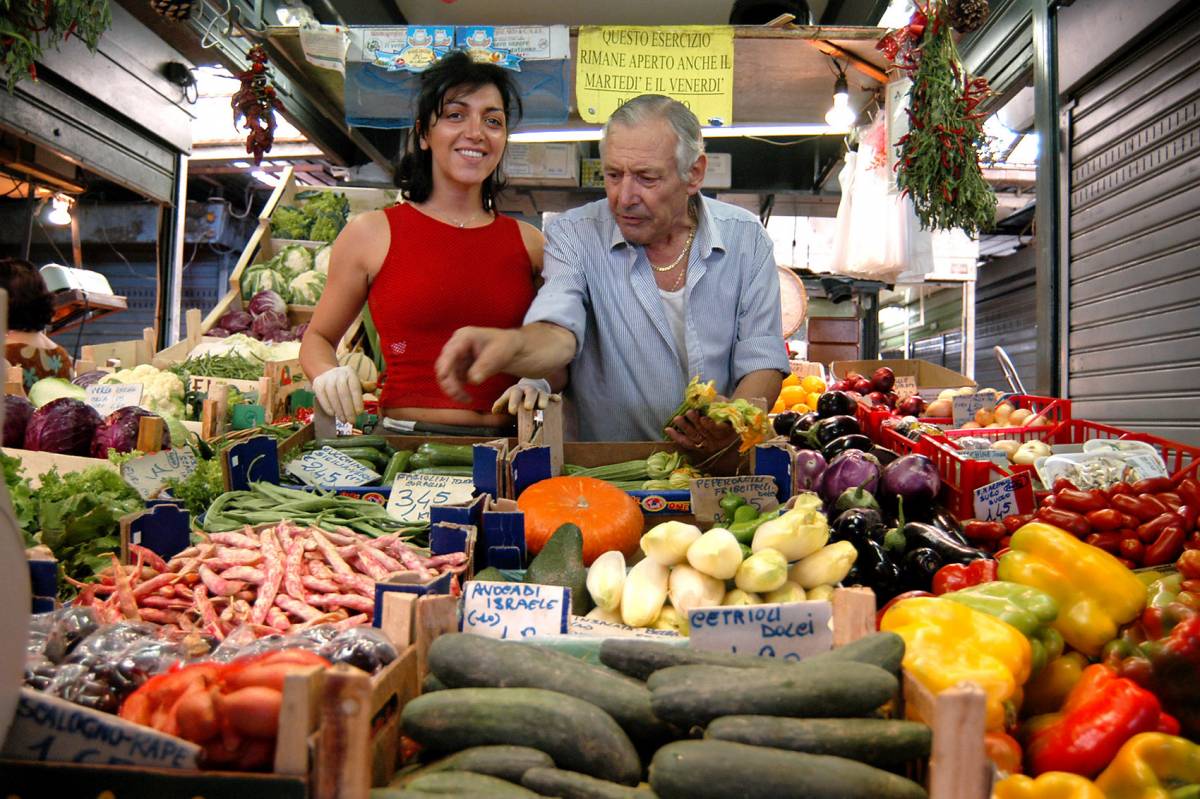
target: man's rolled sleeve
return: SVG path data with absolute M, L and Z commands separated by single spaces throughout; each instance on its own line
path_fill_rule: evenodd
M 544 251 L 542 277 L 544 281 L 525 316 L 524 324 L 543 322 L 556 325 L 570 331 L 575 337 L 575 357 L 582 349 L 587 326 L 588 289 L 575 233 L 571 226 L 553 222 L 546 226 L 546 239 Z
M 772 370 L 789 373 L 787 350 L 782 335 L 781 303 L 779 283 L 771 239 L 762 230 L 755 243 L 751 271 L 738 304 L 738 337 L 732 352 L 732 370 L 735 384 L 753 371 Z

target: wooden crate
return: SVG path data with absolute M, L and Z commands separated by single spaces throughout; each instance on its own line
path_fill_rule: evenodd
M 275 211 L 280 205 L 295 205 L 297 194 L 306 193 L 335 192 L 345 195 L 349 201 L 349 213 L 350 219 L 361 213 L 386 207 L 399 201 L 399 191 L 393 190 L 345 186 L 317 187 L 297 184 L 293 168 L 289 166 L 280 175 L 279 182 L 260 214 L 259 221 L 268 222 Z

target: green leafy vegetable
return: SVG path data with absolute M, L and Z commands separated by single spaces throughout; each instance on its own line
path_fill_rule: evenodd
M 166 481 L 166 487 L 173 498 L 182 502 L 186 510 L 191 514 L 193 519 L 197 518 L 209 508 L 215 499 L 224 492 L 223 478 L 219 460 L 214 459 L 200 460 L 194 472 L 184 479 L 171 478 Z
M 0 463 L 3 469 L 5 481 L 17 521 L 21 527 L 26 547 L 33 546 L 37 543 L 32 536 L 37 530 L 37 505 L 28 479 L 24 477 L 24 470 L 20 460 L 0 452 Z

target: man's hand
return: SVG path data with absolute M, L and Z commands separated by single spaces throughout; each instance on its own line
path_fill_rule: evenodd
M 469 402 L 471 398 L 465 389 L 467 384 L 478 385 L 491 376 L 506 370 L 521 348 L 521 331 L 516 329 L 465 327 L 456 330 L 443 348 L 435 364 L 435 373 L 440 387 L 448 396 L 461 402 Z
M 729 423 L 715 421 L 693 409 L 675 418 L 665 432 L 693 464 L 705 464 L 709 471 L 731 473 L 736 472 L 738 451 L 738 435 Z

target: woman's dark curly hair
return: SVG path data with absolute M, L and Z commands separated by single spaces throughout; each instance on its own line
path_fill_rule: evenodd
M 471 92 L 489 84 L 496 87 L 501 96 L 507 129 L 511 130 L 518 122 L 523 110 L 522 102 L 510 71 L 492 64 L 478 63 L 463 51 L 453 51 L 442 58 L 422 74 L 421 88 L 416 101 L 415 123 L 407 148 L 398 166 L 395 182 L 406 200 L 419 203 L 427 200 L 433 191 L 432 153 L 419 147 L 420 137 L 433 126 L 436 117 L 441 113 L 448 94 L 460 88 Z M 496 195 L 504 186 L 498 168 L 482 185 L 483 210 L 494 210 L 496 201 Z
M 13 257 L 0 257 L 0 286 L 8 292 L 8 327 L 12 330 L 31 332 L 39 332 L 50 324 L 53 310 L 52 297 L 37 267 L 27 260 Z

